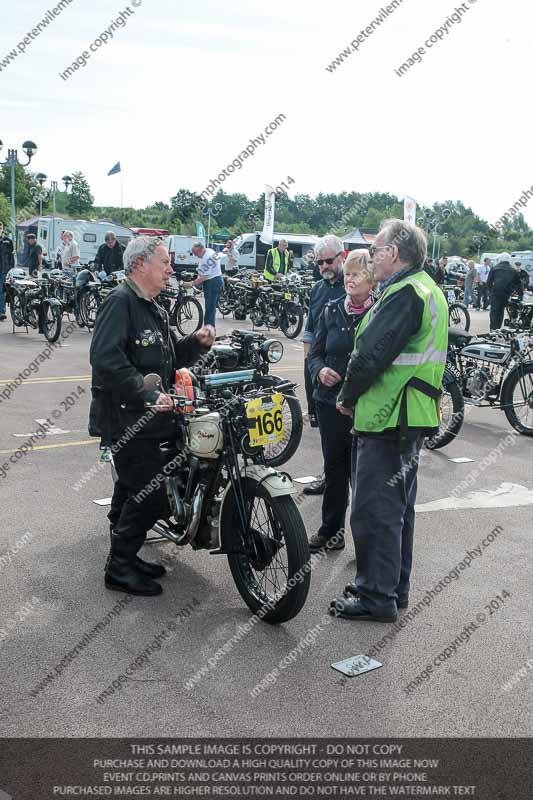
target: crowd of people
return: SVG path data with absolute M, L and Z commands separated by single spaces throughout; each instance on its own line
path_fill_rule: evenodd
M 426 259 L 424 269 L 441 288 L 452 281 L 464 290 L 464 306 L 485 311 L 490 310 L 490 331 L 496 331 L 502 327 L 507 302 L 513 293 L 522 301 L 525 291 L 529 289 L 530 276 L 518 259 L 513 262 L 510 253 L 501 253 L 495 261 L 486 256 L 481 265 L 470 259 L 461 259 L 462 274 L 457 273 L 457 261 L 453 264 L 453 278 L 447 256 L 442 256 L 435 265 L 430 257 Z

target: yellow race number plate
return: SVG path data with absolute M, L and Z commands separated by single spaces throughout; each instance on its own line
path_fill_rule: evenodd
M 250 444 L 255 447 L 262 446 L 276 442 L 282 439 L 284 432 L 284 424 L 282 407 L 284 398 L 282 394 L 277 393 L 268 398 L 259 398 L 249 401 L 246 405 L 246 412 L 249 423 L 249 432 Z

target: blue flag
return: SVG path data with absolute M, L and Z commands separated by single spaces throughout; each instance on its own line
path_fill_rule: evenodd
M 119 173 L 121 172 L 121 168 L 120 161 L 108 172 L 108 176 Z

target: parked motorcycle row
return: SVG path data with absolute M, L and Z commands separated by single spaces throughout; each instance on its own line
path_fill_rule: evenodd
M 224 316 L 233 314 L 235 320 L 241 321 L 249 317 L 254 328 L 280 329 L 287 338 L 294 339 L 300 334 L 309 308 L 309 296 L 315 282 L 310 272 L 290 273 L 286 276 L 279 276 L 277 280 L 272 282 L 265 280 L 259 273 L 244 269 L 233 276 L 224 275 L 224 288 L 218 300 L 218 311 Z

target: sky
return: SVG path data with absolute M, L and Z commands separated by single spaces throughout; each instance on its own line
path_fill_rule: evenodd
M 276 186 L 291 176 L 290 197 L 297 193 L 380 191 L 413 196 L 421 205 L 459 199 L 490 223 L 499 219 L 533 183 L 529 78 L 533 33 L 533 10 L 527 0 L 466 0 L 458 23 L 449 18 L 462 3 L 445 0 L 399 0 L 389 16 L 381 13 L 388 0 L 336 0 L 314 4 L 300 0 L 232 0 L 220 1 L 142 0 L 73 0 L 14 60 L 4 61 L 58 0 L 0 0 L 0 136 L 5 150 L 31 138 L 39 146 L 31 168 L 56 179 L 80 169 L 89 180 L 97 205 L 120 205 L 120 176 L 106 177 L 115 162 L 122 162 L 124 205 L 143 207 L 159 200 L 167 203 L 180 187 L 200 192 L 282 113 L 287 118 L 222 184 L 223 190 L 259 197 L 266 183 Z M 93 52 L 88 48 L 123 13 L 124 26 L 115 25 L 112 38 Z M 325 68 L 359 37 L 358 49 L 331 72 Z M 60 76 L 85 50 L 90 56 L 66 81 Z M 395 71 L 422 46 L 423 50 L 401 78 Z M 380 14 L 383 22 L 366 38 L 358 35 Z M 533 198 L 522 213 L 533 228 Z M 423 44 L 435 33 L 433 46 Z

